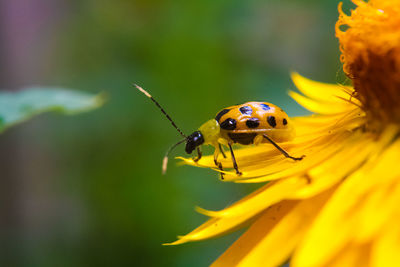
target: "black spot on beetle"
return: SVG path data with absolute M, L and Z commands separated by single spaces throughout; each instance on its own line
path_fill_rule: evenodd
M 245 115 L 251 115 L 252 113 L 252 108 L 249 106 L 244 106 L 239 109 L 242 114 Z
M 261 108 L 266 111 L 267 111 L 271 109 L 269 105 L 265 104 L 260 104 Z
M 236 127 L 236 120 L 231 118 L 229 118 L 225 120 L 221 123 L 220 122 L 220 126 L 222 129 L 229 130 L 234 130 Z
M 276 125 L 276 121 L 274 116 L 268 116 L 267 118 L 267 122 L 268 122 L 270 126 L 275 127 Z
M 287 121 L 285 117 L 283 120 L 283 125 L 287 125 Z
M 231 110 L 229 109 L 224 109 L 218 113 L 215 118 L 216 121 L 219 122 L 222 116 L 229 112 Z
M 259 124 L 259 119 L 254 117 L 249 119 L 246 122 L 247 127 L 250 128 L 256 128 L 258 127 L 260 123 Z

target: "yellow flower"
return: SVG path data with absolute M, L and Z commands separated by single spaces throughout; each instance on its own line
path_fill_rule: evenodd
M 345 73 L 351 78 L 354 86 L 332 85 L 311 81 L 297 74 L 292 74 L 293 81 L 302 94 L 290 92 L 291 96 L 300 104 L 316 114 L 310 116 L 293 118 L 297 133 L 296 140 L 281 145 L 293 155 L 307 155 L 302 161 L 295 162 L 285 158 L 273 147 L 267 144 L 235 150 L 242 176 L 237 176 L 234 171 L 225 171 L 225 181 L 240 183 L 267 183 L 256 191 L 231 206 L 220 211 L 208 211 L 198 207 L 198 211 L 210 217 L 204 224 L 170 244 L 177 244 L 208 239 L 228 233 L 242 227 L 249 226 L 248 230 L 218 259 L 214 262 L 212 266 L 278 266 L 290 258 L 290 266 L 400 266 L 400 134 L 400 10 L 399 0 L 372 0 L 368 2 L 353 0 L 357 7 L 350 16 L 344 15 L 339 4 L 340 16 L 336 26 L 336 34 L 340 41 Z M 205 157 L 196 163 L 189 159 L 182 159 L 187 164 L 215 169 L 212 157 Z M 230 158 L 222 160 L 222 166 L 233 167 Z

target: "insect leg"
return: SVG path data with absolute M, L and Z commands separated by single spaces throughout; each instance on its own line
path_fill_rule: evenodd
M 266 139 L 282 153 L 285 157 L 290 158 L 294 160 L 301 160 L 305 157 L 304 155 L 300 157 L 295 157 L 291 156 L 282 148 L 266 135 L 264 134 L 263 133 L 263 137 Z
M 236 171 L 237 175 L 241 175 L 242 174 L 239 170 L 238 167 L 234 154 L 232 147 L 230 143 L 228 143 L 230 150 L 232 158 L 233 164 L 233 166 Z
M 225 159 L 226 157 L 226 156 L 224 152 L 223 148 L 221 144 L 219 144 L 219 149 L 222 154 Z
M 223 168 L 221 162 L 218 162 L 218 157 L 220 152 L 219 148 L 215 147 L 214 156 L 214 162 L 217 167 L 222 171 L 223 171 Z M 223 173 L 220 173 L 221 180 L 225 179 L 224 178 Z
M 197 147 L 197 157 L 193 158 L 194 163 L 195 162 L 198 162 L 201 158 L 202 157 L 202 153 L 200 147 Z

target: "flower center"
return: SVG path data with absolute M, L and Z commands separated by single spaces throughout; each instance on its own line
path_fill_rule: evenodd
M 400 6 L 398 0 L 370 0 L 368 3 L 360 0 L 352 0 L 358 7 L 352 11 L 350 16 L 346 15 L 342 10 L 342 4 L 339 5 L 339 19 L 336 25 L 336 35 L 339 40 L 344 72 L 352 81 L 356 94 L 355 96 L 360 100 L 372 127 L 377 127 L 382 128 L 389 123 L 393 123 L 400 124 Z

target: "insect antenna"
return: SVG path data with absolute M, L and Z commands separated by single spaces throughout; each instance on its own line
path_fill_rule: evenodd
M 167 151 L 163 159 L 162 170 L 162 174 L 165 174 L 167 169 L 168 159 L 169 153 L 175 148 L 182 143 L 186 141 L 186 138 L 182 140 L 170 147 Z
M 177 127 L 177 126 L 171 118 L 161 106 L 148 92 L 139 86 L 135 84 L 134 85 L 135 87 L 149 98 L 153 101 L 156 105 L 167 118 L 171 123 L 176 130 L 180 133 L 180 135 L 186 138 L 188 137 Z

